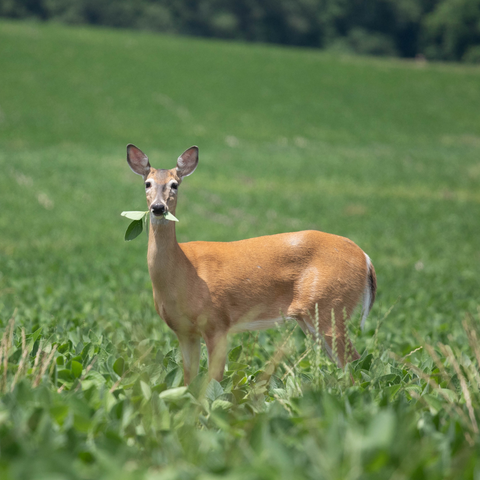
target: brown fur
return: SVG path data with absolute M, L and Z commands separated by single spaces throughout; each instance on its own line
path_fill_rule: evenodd
M 198 371 L 200 352 L 200 337 L 204 338 L 208 351 L 210 376 L 220 380 L 224 371 L 228 332 L 269 327 L 284 317 L 295 319 L 306 333 L 315 333 L 314 318 L 318 310 L 320 333 L 331 350 L 335 336 L 337 361 L 343 366 L 346 361 L 358 359 L 359 355 L 346 335 L 346 322 L 361 299 L 366 288 L 370 289 L 370 309 L 375 298 L 376 280 L 373 264 L 367 271 L 366 256 L 360 248 L 346 238 L 317 231 L 307 231 L 273 235 L 232 242 L 200 242 L 176 243 L 175 223 L 157 219 L 152 212 L 148 248 L 148 267 L 152 282 L 155 307 L 159 315 L 177 335 L 184 360 L 185 381 L 187 385 Z M 151 168 L 146 156 L 134 146 L 129 145 L 127 158 L 132 169 L 153 185 L 147 189 L 147 207 L 161 203 L 172 213 L 176 211 L 177 195 L 172 185 L 181 183 L 183 177 L 192 173 L 198 163 L 198 150 L 194 146 L 179 157 L 176 168 L 169 170 L 158 170 Z M 335 319 L 335 332 L 332 331 L 332 311 Z

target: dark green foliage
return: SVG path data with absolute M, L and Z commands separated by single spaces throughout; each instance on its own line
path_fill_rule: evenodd
M 328 48 L 338 51 L 372 55 L 389 55 L 407 57 L 422 55 L 432 59 L 478 62 L 480 43 L 480 0 L 296 0 L 168 0 L 42 0 L 38 1 L 14 0 L 4 0 L 0 7 L 0 16 L 15 18 L 34 18 L 57 21 L 72 24 L 88 24 L 149 30 L 161 32 L 302 46 Z
M 398 61 L 341 57 L 320 52 L 167 37 L 151 34 L 2 21 L 0 27 L 0 346 L 0 472 L 1 480 L 58 479 L 346 479 L 475 479 L 480 468 L 478 345 L 479 306 L 480 170 L 479 69 L 473 66 L 416 64 Z M 172 168 L 182 150 L 195 143 L 200 147 L 199 169 L 180 185 L 177 232 L 179 240 L 227 240 L 312 228 L 350 237 L 370 255 L 378 273 L 378 298 L 362 333 L 357 315 L 351 322 L 351 334 L 362 358 L 343 371 L 331 363 L 320 348 L 291 323 L 274 330 L 232 336 L 224 381 L 205 383 L 207 360 L 204 348 L 199 376 L 185 389 L 177 340 L 155 313 L 146 262 L 146 234 L 127 244 L 122 240 L 126 222 L 120 211 L 145 209 L 144 184 L 127 166 L 125 146 L 129 141 L 140 145 L 156 168 Z
M 434 58 L 450 60 L 457 60 L 462 59 L 469 62 L 476 63 L 480 63 L 480 56 L 478 52 L 480 48 L 480 0 L 443 0 L 429 17 L 425 19 L 425 52 L 430 58 Z

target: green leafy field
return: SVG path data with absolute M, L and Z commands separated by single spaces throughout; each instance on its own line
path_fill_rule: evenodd
M 0 21 L 0 333 L 0 478 L 5 479 L 329 479 L 480 479 L 480 348 L 478 344 L 480 317 L 480 68 L 336 56 L 314 51 L 198 40 L 138 33 Z M 127 244 L 122 238 L 128 221 L 119 215 L 123 210 L 145 210 L 143 185 L 126 164 L 125 144 L 133 142 L 147 153 L 154 167 L 173 168 L 178 155 L 194 143 L 200 147 L 199 169 L 182 184 L 177 212 L 179 240 L 227 240 L 311 228 L 350 237 L 370 255 L 378 273 L 378 298 L 362 332 L 357 314 L 350 328 L 362 358 L 342 371 L 330 362 L 319 347 L 291 324 L 276 330 L 231 336 L 228 370 L 222 383 L 205 384 L 206 352 L 198 379 L 186 390 L 177 340 L 154 312 L 146 261 L 146 234 Z

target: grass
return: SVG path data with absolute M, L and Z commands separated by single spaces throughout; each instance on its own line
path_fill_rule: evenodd
M 344 57 L 313 51 L 162 36 L 141 33 L 1 21 L 0 26 L 0 232 L 0 477 L 7 479 L 54 478 L 247 479 L 480 478 L 479 360 L 480 184 L 480 70 L 475 67 Z M 314 228 L 350 237 L 370 255 L 378 272 L 379 296 L 362 333 L 354 319 L 351 331 L 362 358 L 343 372 L 330 363 L 318 346 L 291 325 L 279 330 L 231 336 L 228 371 L 222 384 L 213 382 L 201 392 L 207 357 L 203 351 L 201 377 L 185 391 L 177 340 L 154 312 L 146 261 L 146 235 L 126 244 L 122 239 L 127 223 L 120 211 L 144 209 L 143 186 L 125 162 L 125 145 L 131 141 L 147 153 L 155 167 L 171 168 L 179 154 L 192 144 L 200 145 L 200 168 L 182 184 L 177 213 L 179 240 L 231 240 L 279 232 Z

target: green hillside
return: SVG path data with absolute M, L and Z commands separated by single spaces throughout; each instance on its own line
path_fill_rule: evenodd
M 480 68 L 342 56 L 313 51 L 109 30 L 1 21 L 0 30 L 0 332 L 4 333 L 0 354 L 0 473 L 2 479 L 52 478 L 221 478 L 477 478 L 480 467 L 478 347 L 461 322 L 480 325 Z M 231 367 L 222 384 L 210 385 L 206 399 L 195 390 L 171 390 L 183 384 L 179 344 L 154 311 L 146 262 L 146 235 L 128 244 L 122 240 L 127 223 L 120 211 L 145 209 L 142 181 L 127 168 L 125 146 L 130 141 L 147 153 L 154 167 L 173 168 L 178 155 L 194 143 L 200 147 L 200 167 L 183 183 L 177 211 L 179 240 L 231 240 L 294 230 L 317 229 L 349 237 L 370 255 L 378 274 L 378 298 L 362 333 L 355 319 L 351 330 L 362 359 L 342 372 L 297 330 L 288 338 L 293 325 L 274 331 L 231 336 Z M 288 337 L 286 352 L 268 385 L 259 380 L 267 362 Z

